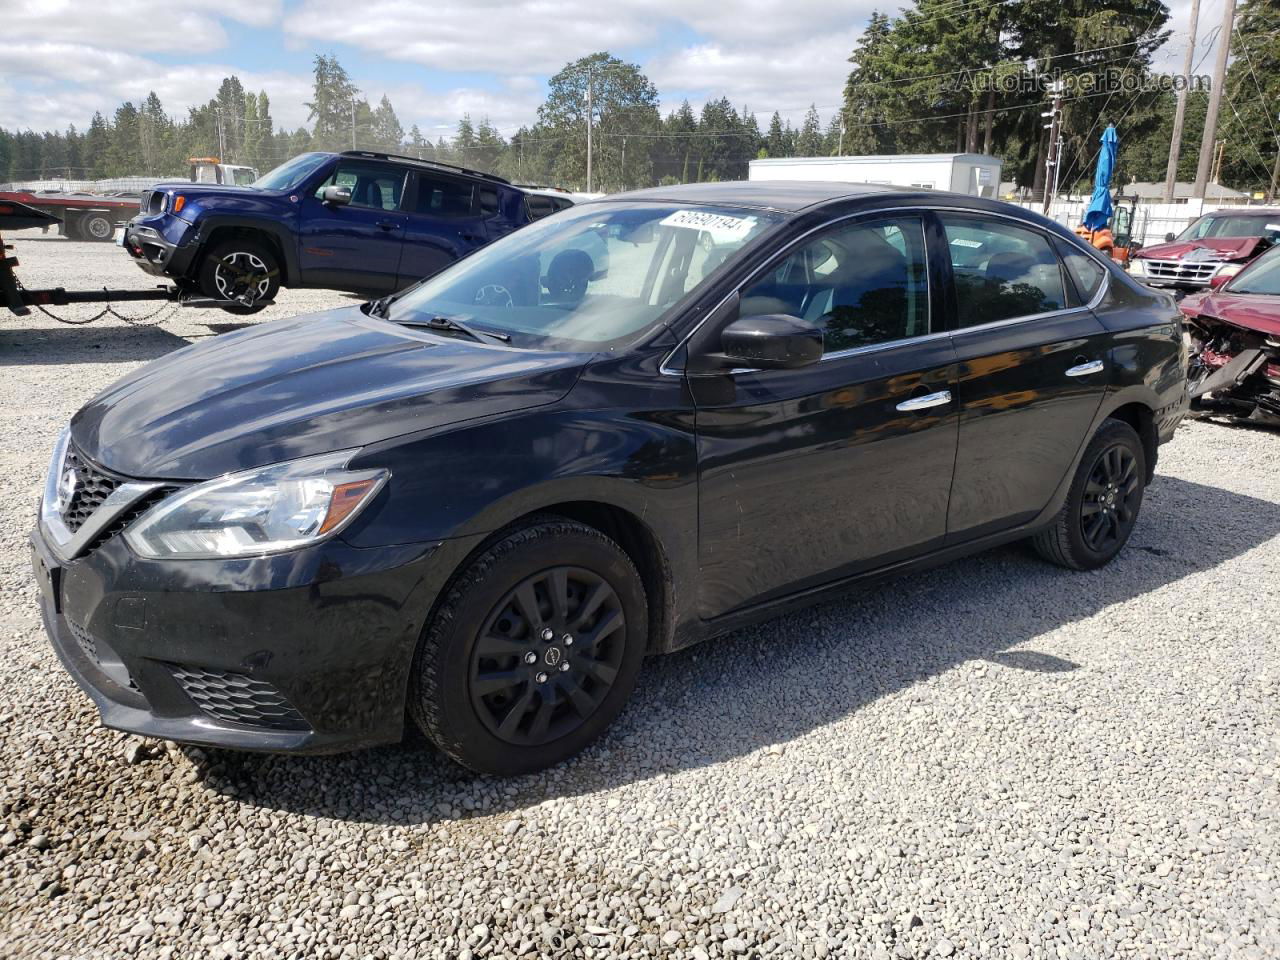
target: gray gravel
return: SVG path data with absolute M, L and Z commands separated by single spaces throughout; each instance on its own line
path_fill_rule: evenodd
M 140 362 L 208 333 L 221 316 L 185 314 L 151 332 L 105 322 L 75 331 L 41 319 L 0 318 L 0 834 L 0 957 L 718 957 L 1269 958 L 1280 955 L 1280 550 L 1280 434 L 1201 423 L 1188 424 L 1166 449 L 1130 548 L 1105 572 L 1075 575 L 1044 565 L 1019 547 L 1004 548 L 648 663 L 633 703 L 611 734 L 580 758 L 545 774 L 507 781 L 473 777 L 417 742 L 333 759 L 298 759 L 203 752 L 108 732 L 56 662 L 38 624 L 24 541 L 50 446 L 58 427 L 90 395 Z M 27 282 L 145 283 L 117 249 L 59 240 L 17 240 Z M 329 293 L 283 294 L 275 316 L 347 301 Z

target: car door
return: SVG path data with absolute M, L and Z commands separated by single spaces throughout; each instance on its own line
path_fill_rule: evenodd
M 696 410 L 699 481 L 700 614 L 708 618 L 927 550 L 944 539 L 947 505 L 957 442 L 957 411 L 950 399 L 956 373 L 954 350 L 932 309 L 923 217 L 910 215 L 846 221 L 804 239 L 741 288 L 736 310 L 707 324 L 720 327 L 737 316 L 784 313 L 806 318 L 824 330 L 825 352 L 821 362 L 795 370 L 743 370 L 688 378 Z M 694 336 L 690 351 L 716 350 L 717 330 Z
M 954 340 L 959 369 L 956 397 L 960 412 L 959 444 L 948 517 L 949 540 L 965 540 L 1028 522 L 1043 510 L 1074 461 L 1103 398 L 1109 378 L 1104 328 L 1076 293 L 1047 232 L 1006 218 L 961 212 L 940 212 L 941 259 L 951 276 L 949 293 L 955 320 Z
M 463 177 L 455 177 L 432 171 L 415 171 L 405 231 L 405 241 L 399 268 L 398 286 L 402 288 L 434 274 L 487 242 L 488 238 L 474 182 Z
M 302 196 L 299 223 L 299 262 L 302 278 L 307 285 L 366 292 L 389 292 L 395 288 L 407 216 L 400 209 L 406 182 L 406 169 L 392 164 L 357 158 L 340 160 L 331 176 L 310 193 Z M 325 203 L 322 198 L 325 187 L 337 185 L 351 190 L 351 201 L 346 204 Z

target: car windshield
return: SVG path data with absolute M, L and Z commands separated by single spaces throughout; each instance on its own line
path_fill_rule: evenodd
M 295 186 L 307 178 L 328 160 L 328 156 L 320 153 L 306 153 L 295 157 L 278 166 L 260 177 L 250 185 L 257 188 L 273 190 L 283 190 Z
M 1179 242 L 1205 238 L 1220 238 L 1269 237 L 1273 240 L 1280 240 L 1280 212 L 1272 215 L 1246 215 L 1242 214 L 1210 215 L 1197 220 L 1178 237 Z
M 1280 296 L 1280 246 L 1276 246 L 1260 257 L 1241 273 L 1228 286 L 1230 293 Z
M 536 222 L 484 248 L 414 288 L 390 305 L 386 319 L 402 323 L 426 323 L 436 317 L 453 318 L 483 331 L 508 335 L 516 346 L 573 350 L 611 349 L 642 334 L 742 248 L 782 219 L 776 214 L 751 209 L 658 202 L 603 202 L 576 206 Z

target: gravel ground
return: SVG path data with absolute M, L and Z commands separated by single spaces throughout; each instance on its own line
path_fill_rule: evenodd
M 0 317 L 0 644 L 0 957 L 718 957 L 1275 957 L 1280 954 L 1280 669 L 1275 644 L 1280 602 L 1280 434 L 1205 423 L 1187 424 L 1164 453 L 1131 546 L 1107 571 L 1077 575 L 1044 565 L 1019 546 L 998 550 L 648 663 L 634 700 L 610 736 L 575 761 L 541 775 L 502 781 L 465 774 L 418 741 L 355 755 L 305 759 L 203 752 L 101 730 L 91 705 L 59 667 L 39 627 L 24 543 L 49 450 L 58 427 L 90 395 L 140 362 L 210 333 L 223 316 L 189 312 L 155 329 L 128 328 L 113 320 L 74 330 L 40 318 Z M 14 243 L 28 283 L 145 283 L 116 248 L 25 237 Z M 338 294 L 285 292 L 275 316 L 342 302 Z

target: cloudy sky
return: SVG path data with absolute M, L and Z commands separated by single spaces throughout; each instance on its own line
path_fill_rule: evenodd
M 602 48 L 640 65 L 658 87 L 666 111 L 687 97 L 694 105 L 719 94 L 766 116 L 777 108 L 797 123 L 811 102 L 827 117 L 836 109 L 848 67 L 846 60 L 873 9 L 896 9 L 896 5 L 857 0 L 531 0 L 517 4 L 477 0 L 167 0 L 2 0 L 6 41 L 0 48 L 0 127 L 44 129 L 74 125 L 83 130 L 96 109 L 109 114 L 123 99 L 138 102 L 154 89 L 172 115 L 210 98 L 222 76 L 237 73 L 248 89 L 268 91 L 277 123 L 291 128 L 305 123 L 312 56 L 334 52 L 370 101 L 389 95 L 406 130 L 414 122 L 431 137 L 451 133 L 461 114 L 489 118 L 504 134 L 531 120 L 544 95 L 546 79 L 567 62 Z M 1174 40 L 1165 48 L 1170 67 L 1181 65 L 1189 0 L 1174 0 Z M 1222 0 L 1203 0 L 1201 36 L 1221 17 Z

